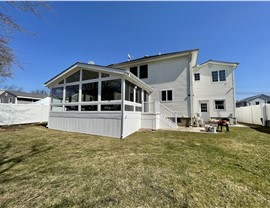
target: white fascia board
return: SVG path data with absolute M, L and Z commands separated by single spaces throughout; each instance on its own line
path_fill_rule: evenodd
M 20 98 L 32 99 L 39 100 L 44 98 L 42 98 L 30 97 L 24 96 L 17 96 L 15 97 Z
M 125 79 L 138 86 L 142 88 L 142 89 L 148 91 L 146 92 L 151 92 L 154 90 L 151 87 L 140 79 L 130 72 L 126 70 L 125 73 Z
M 102 72 L 110 74 L 124 75 L 124 70 L 107 67 L 100 66 L 96 65 L 92 65 L 80 63 L 77 63 L 67 70 L 61 73 L 57 76 L 53 78 L 53 79 L 46 83 L 45 84 L 46 87 L 48 87 L 52 86 L 55 82 L 64 78 L 67 74 L 71 74 L 72 71 L 75 71 L 75 69 L 87 69 L 99 72 Z
M 233 69 L 237 68 L 238 64 L 230 63 L 225 63 L 212 61 L 208 61 L 210 62 L 207 62 L 201 65 L 197 65 L 193 68 L 201 68 L 209 64 L 214 64 L 224 66 L 231 66 L 235 68 Z
M 60 74 L 44 85 L 47 87 L 48 87 L 52 86 L 56 81 L 63 79 L 64 76 L 65 78 L 65 75 L 69 74 L 76 69 L 87 69 L 95 71 L 100 72 L 111 74 L 119 75 L 123 77 L 134 84 L 137 85 L 148 92 L 152 92 L 153 90 L 150 86 L 145 83 L 134 75 L 128 71 L 122 69 L 118 69 L 109 67 L 94 65 L 85 64 L 81 63 L 77 63 L 69 69 Z

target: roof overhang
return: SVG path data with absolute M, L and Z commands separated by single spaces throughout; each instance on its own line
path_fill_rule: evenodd
M 117 75 L 124 78 L 140 87 L 148 92 L 152 92 L 153 90 L 151 87 L 137 77 L 131 73 L 129 71 L 115 68 L 102 66 L 89 64 L 77 62 L 73 65 L 57 75 L 45 83 L 44 84 L 45 86 L 50 88 L 51 87 L 57 84 L 58 84 L 58 82 L 65 78 L 69 76 L 73 73 L 81 69 L 91 70 L 99 72 L 108 73 L 108 74 Z
M 239 63 L 235 62 L 231 62 L 219 61 L 213 60 L 209 60 L 205 62 L 200 65 L 195 66 L 195 68 L 200 68 L 207 65 L 211 64 L 215 64 L 225 66 L 230 66 L 234 68 L 234 69 L 238 67 Z

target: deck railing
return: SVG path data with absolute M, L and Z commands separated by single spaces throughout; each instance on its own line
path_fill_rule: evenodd
M 177 123 L 177 112 L 173 111 L 169 108 L 162 104 L 158 101 L 152 101 L 148 102 L 144 102 L 143 105 L 143 114 L 161 114 L 166 117 L 169 118 L 176 123 Z

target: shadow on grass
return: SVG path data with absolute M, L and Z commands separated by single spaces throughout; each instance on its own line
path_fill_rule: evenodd
M 47 151 L 51 149 L 53 148 L 51 147 L 44 147 L 43 145 L 39 145 L 35 144 L 31 146 L 30 151 L 29 149 L 26 153 L 22 153 L 15 156 L 9 155 L 8 154 L 12 147 L 10 143 L 9 143 L 1 147 L 0 148 L 0 175 L 6 172 L 11 169 L 15 166 L 26 160 L 28 158 L 33 156 Z
M 242 124 L 249 127 L 250 128 L 263 133 L 270 134 L 270 127 L 265 127 L 258 125 L 243 123 Z

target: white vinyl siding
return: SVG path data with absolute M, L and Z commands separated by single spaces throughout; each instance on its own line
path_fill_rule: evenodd
M 147 64 L 148 66 L 148 78 L 143 80 L 146 84 L 150 85 L 153 90 L 150 96 L 150 101 L 161 101 L 161 90 L 168 89 L 168 85 L 173 91 L 173 101 L 163 103 L 164 105 L 173 111 L 177 112 L 180 117 L 190 117 L 189 89 L 189 70 L 188 72 L 189 64 L 189 56 L 184 56 L 186 57 L 173 58 L 165 60 L 155 61 Z M 130 69 L 128 66 L 126 69 Z
M 217 64 L 207 64 L 198 69 L 194 69 L 194 74 L 200 72 L 200 82 L 193 82 L 194 90 L 193 92 L 194 96 L 194 114 L 199 113 L 200 115 L 201 111 L 200 100 L 205 100 L 209 101 L 208 109 L 209 111 L 209 116 L 215 118 L 224 117 L 228 117 L 235 114 L 234 113 L 235 104 L 234 99 L 234 81 L 233 76 L 234 70 L 232 66 L 221 65 Z M 223 70 L 226 72 L 221 72 L 221 74 L 225 73 L 226 81 L 222 81 L 214 82 L 212 80 L 212 72 L 216 71 L 218 81 L 220 78 L 218 72 Z M 221 101 L 224 100 L 224 109 L 216 109 L 215 101 Z M 222 70 L 219 69 L 222 67 Z

